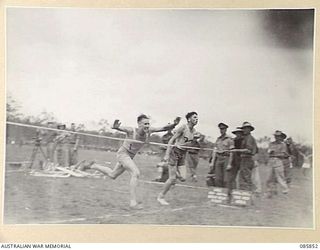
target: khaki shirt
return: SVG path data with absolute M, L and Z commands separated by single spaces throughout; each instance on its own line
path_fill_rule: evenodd
M 250 134 L 243 136 L 243 140 L 241 145 L 241 149 L 247 149 L 251 152 L 247 153 L 241 153 L 241 156 L 244 157 L 249 157 L 255 155 L 258 151 L 258 149 L 255 138 Z
M 234 141 L 230 136 L 226 135 L 218 137 L 215 144 L 216 144 L 216 147 L 218 151 L 226 150 L 230 150 L 230 149 L 234 148 Z
M 216 141 L 215 146 L 217 151 L 216 153 L 212 152 L 212 156 L 211 156 L 213 159 L 213 156 L 223 158 L 228 157 L 230 156 L 230 152 L 225 152 L 221 153 L 218 151 L 223 151 L 233 149 L 234 147 L 234 141 L 230 136 L 226 135 L 222 136 L 219 136 Z
M 268 152 L 270 157 L 284 158 L 288 156 L 289 156 L 287 148 L 284 142 L 278 142 L 274 141 L 269 144 L 269 147 Z

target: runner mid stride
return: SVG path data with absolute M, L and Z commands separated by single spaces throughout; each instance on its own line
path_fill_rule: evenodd
M 112 128 L 122 132 L 126 132 L 126 138 L 117 153 L 117 159 L 118 161 L 114 168 L 112 169 L 108 167 L 100 165 L 94 162 L 93 162 L 85 168 L 90 168 L 102 172 L 114 180 L 124 172 L 127 171 L 131 174 L 130 183 L 130 208 L 135 209 L 142 209 L 142 205 L 137 203 L 136 194 L 136 189 L 140 173 L 139 169 L 134 162 L 133 159 L 138 152 L 148 140 L 151 134 L 155 132 L 160 132 L 169 130 L 174 128 L 180 121 L 180 117 L 177 117 L 174 121 L 174 123 L 158 128 L 154 128 L 150 127 L 150 123 L 149 118 L 143 114 L 137 117 L 138 128 L 135 128 L 120 126 L 121 124 L 119 120 L 115 120 Z M 131 140 L 141 141 L 137 142 Z
M 183 125 L 178 128 L 173 136 L 169 141 L 166 153 L 164 160 L 168 162 L 169 166 L 169 178 L 166 182 L 162 191 L 157 198 L 158 202 L 162 205 L 170 205 L 164 198 L 166 194 L 169 190 L 176 182 L 177 178 L 183 181 L 185 180 L 185 176 L 183 176 L 182 169 L 181 167 L 185 165 L 185 158 L 187 150 L 186 146 L 187 147 L 193 146 L 193 142 L 201 137 L 202 135 L 194 129 L 194 128 L 198 122 L 198 114 L 195 112 L 190 112 L 186 114 L 187 124 Z

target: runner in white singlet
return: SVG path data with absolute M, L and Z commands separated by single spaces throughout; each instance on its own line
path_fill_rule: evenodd
M 161 205 L 170 205 L 164 198 L 165 194 L 170 190 L 171 186 L 175 184 L 177 178 L 183 181 L 185 180 L 185 176 L 181 176 L 184 174 L 180 166 L 185 166 L 185 159 L 186 153 L 188 149 L 185 147 L 189 147 L 193 145 L 193 141 L 197 139 L 202 135 L 195 130 L 194 127 L 198 122 L 198 116 L 196 112 L 189 112 L 186 116 L 187 124 L 179 127 L 176 132 L 170 140 L 167 149 L 166 154 L 164 158 L 165 161 L 168 161 L 169 167 L 169 178 L 166 182 L 164 186 L 163 190 L 159 195 L 157 199 Z M 172 148 L 171 145 L 175 145 Z
M 117 159 L 118 161 L 115 167 L 112 169 L 108 167 L 92 162 L 92 165 L 89 165 L 85 168 L 90 168 L 101 172 L 113 179 L 115 179 L 119 176 L 125 171 L 129 172 L 131 176 L 130 181 L 130 208 L 135 209 L 141 209 L 142 205 L 137 203 L 136 194 L 136 189 L 140 172 L 133 159 L 140 149 L 148 142 L 150 135 L 155 132 L 160 132 L 169 130 L 174 128 L 180 121 L 180 117 L 177 117 L 174 121 L 174 123 L 158 128 L 154 128 L 150 127 L 149 118 L 145 115 L 141 115 L 137 118 L 138 128 L 133 128 L 121 126 L 120 120 L 115 120 L 112 128 L 126 133 L 126 138 L 117 153 Z

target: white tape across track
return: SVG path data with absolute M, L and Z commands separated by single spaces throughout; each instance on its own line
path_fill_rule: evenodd
M 153 142 L 143 142 L 136 140 L 125 138 L 120 138 L 108 136 L 98 135 L 91 134 L 87 133 L 77 132 L 66 130 L 61 130 L 53 128 L 49 128 L 40 126 L 25 124 L 21 123 L 11 122 L 7 121 L 6 123 L 10 125 L 13 125 L 23 127 L 27 127 L 39 129 L 44 130 L 56 131 L 61 132 L 66 132 L 72 134 L 76 134 L 80 135 L 107 139 L 119 141 L 125 141 L 123 140 L 139 143 L 154 145 L 163 146 L 168 147 L 169 145 L 161 143 Z M 213 151 L 213 149 L 211 148 L 200 148 L 196 147 L 182 146 L 183 148 L 192 149 L 199 149 L 209 151 Z M 173 147 L 174 147 L 174 145 L 170 145 Z

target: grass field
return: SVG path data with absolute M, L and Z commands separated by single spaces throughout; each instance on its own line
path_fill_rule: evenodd
M 195 184 L 188 179 L 182 186 L 177 185 L 168 194 L 167 199 L 171 205 L 167 207 L 162 207 L 157 203 L 156 198 L 162 187 L 162 184 L 145 182 L 157 178 L 156 164 L 159 160 L 158 156 L 137 155 L 135 161 L 141 170 L 141 180 L 138 190 L 139 200 L 143 201 L 144 209 L 139 211 L 128 210 L 129 189 L 128 184 L 130 176 L 126 172 L 115 181 L 108 178 L 56 178 L 31 176 L 26 172 L 19 172 L 6 164 L 5 176 L 4 219 L 4 224 L 133 224 L 190 225 L 231 226 L 313 228 L 313 209 L 312 178 L 303 176 L 300 169 L 294 169 L 294 175 L 291 190 L 288 195 L 280 194 L 270 200 L 264 196 L 255 199 L 254 205 L 246 208 L 227 206 L 220 206 L 210 203 L 207 198 L 208 190 L 205 183 L 205 176 L 208 170 L 207 163 L 201 159 L 198 169 L 199 180 Z M 29 160 L 31 153 L 32 147 L 26 146 L 7 145 L 6 152 L 6 162 Z M 116 154 L 111 152 L 81 150 L 78 155 L 80 159 L 94 159 L 116 163 Z M 263 182 L 263 189 L 265 189 L 265 180 L 266 166 L 261 166 L 260 174 Z

